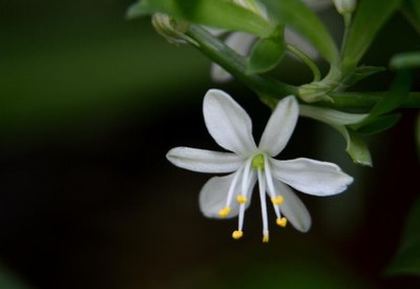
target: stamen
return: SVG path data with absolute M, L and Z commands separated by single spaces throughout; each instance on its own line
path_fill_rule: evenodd
M 244 195 L 237 195 L 236 200 L 239 204 L 245 204 L 247 201 L 247 197 Z
M 266 189 L 265 180 L 262 174 L 262 170 L 258 169 L 258 173 L 259 191 L 262 215 L 263 229 L 263 242 L 268 242 L 269 238 L 268 223 L 268 218 L 266 201 L 265 192 L 266 194 Z
M 276 195 L 271 172 L 271 168 L 267 158 L 265 158 L 265 177 L 267 182 L 268 192 L 271 198 L 271 199 L 277 219 L 281 218 L 281 215 L 279 205 L 280 205 L 284 202 L 284 198 L 280 195 Z
M 270 235 L 267 234 L 263 235 L 262 243 L 263 242 L 264 243 L 268 243 L 269 241 L 269 236 Z
M 242 194 L 237 196 L 237 200 L 240 204 L 239 212 L 238 225 L 238 231 L 242 232 L 243 228 L 245 211 L 246 207 L 246 202 L 248 198 L 248 197 L 253 189 L 253 187 L 251 187 L 251 183 L 254 176 L 253 173 L 250 176 L 250 168 L 252 159 L 250 159 L 246 162 L 243 174 L 242 185 Z
M 238 181 L 240 175 L 243 169 L 244 168 L 241 168 L 236 171 L 232 181 L 230 185 L 226 201 L 226 203 L 225 207 L 220 210 L 219 211 L 218 213 L 221 218 L 226 218 L 229 214 L 231 211 L 231 206 L 232 200 L 235 190 L 236 185 Z
M 285 227 L 286 227 L 288 220 L 284 217 L 280 218 L 277 218 L 276 220 L 276 224 L 279 226 L 284 228 Z
M 231 208 L 229 207 L 225 207 L 221 209 L 220 209 L 218 213 L 218 215 L 222 218 L 226 218 L 229 214 L 231 212 Z
M 284 203 L 284 199 L 283 196 L 279 195 L 271 198 L 273 205 L 281 205 Z
M 239 230 L 235 230 L 232 234 L 232 238 L 236 240 L 237 240 L 243 237 L 243 231 Z

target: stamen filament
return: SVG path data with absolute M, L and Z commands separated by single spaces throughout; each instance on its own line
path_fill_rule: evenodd
M 279 205 L 283 203 L 283 197 L 279 195 L 276 195 L 271 172 L 271 168 L 266 156 L 265 161 L 265 179 L 266 177 L 268 191 L 272 201 L 274 209 L 277 219 L 281 219 L 281 215 Z
M 266 190 L 266 186 L 264 177 L 260 168 L 258 171 L 258 173 L 259 191 L 262 215 L 263 231 L 263 242 L 268 242 L 269 238 L 268 222 L 268 218 L 266 200 L 266 195 L 265 197 Z
M 235 188 L 238 181 L 240 175 L 243 170 L 243 166 L 236 171 L 232 181 L 230 185 L 226 201 L 226 203 L 225 207 L 218 211 L 220 212 L 218 213 L 220 217 L 224 218 L 228 216 L 231 210 L 231 205 L 233 196 L 235 192 Z
M 246 183 L 245 189 L 244 187 L 243 190 L 243 194 L 242 196 L 247 199 L 248 197 L 249 196 L 250 196 L 253 189 L 252 182 L 253 177 L 254 179 L 254 174 L 253 172 L 250 176 L 248 171 L 247 179 L 243 180 L 242 183 L 242 184 Z M 246 203 L 241 203 L 239 210 L 238 225 L 238 231 L 243 231 L 244 218 L 246 207 Z M 244 178 L 246 174 L 244 173 L 243 179 Z

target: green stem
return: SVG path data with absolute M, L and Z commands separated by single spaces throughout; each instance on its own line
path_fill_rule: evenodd
M 367 110 L 371 108 L 378 102 L 388 93 L 386 92 L 333 92 L 328 95 L 333 99 L 334 103 L 322 102 L 314 104 L 325 107 L 329 107 L 337 109 L 356 109 Z M 420 92 L 411 92 L 401 105 L 402 108 L 420 108 Z
M 209 58 L 213 61 L 221 66 L 236 78 L 252 89 L 260 93 L 274 95 L 279 97 L 283 97 L 291 94 L 296 95 L 297 93 L 297 87 L 290 85 L 268 78 L 253 74 L 251 75 L 246 73 L 246 62 L 245 58 L 239 55 L 221 41 L 199 26 L 191 25 L 186 34 L 193 39 L 192 44 Z
M 192 38 L 192 44 L 213 61 L 221 66 L 235 77 L 260 95 L 268 95 L 280 99 L 291 94 L 298 96 L 298 91 L 297 87 L 290 85 L 268 78 L 257 75 L 250 75 L 246 73 L 246 63 L 245 58 L 239 55 L 221 41 L 199 26 L 191 25 L 187 33 L 188 36 Z M 332 92 L 328 94 L 331 98 L 333 102 L 317 102 L 316 105 L 338 109 L 357 109 L 367 111 L 383 97 L 386 92 L 373 92 L 369 93 L 363 92 Z M 402 107 L 409 108 L 420 108 L 420 92 L 414 92 L 403 102 Z
M 313 82 L 321 80 L 321 73 L 318 67 L 313 61 L 310 57 L 303 52 L 297 48 L 289 44 L 287 44 L 287 49 L 294 55 L 303 62 L 309 67 L 313 74 Z

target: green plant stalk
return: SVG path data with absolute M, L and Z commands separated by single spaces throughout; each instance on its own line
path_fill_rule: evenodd
M 308 68 L 312 71 L 313 75 L 313 81 L 320 81 L 321 79 L 321 73 L 318 67 L 313 61 L 310 57 L 300 50 L 292 45 L 288 44 L 287 47 L 288 50 L 299 59 L 308 66 Z
M 227 71 L 240 81 L 260 95 L 268 95 L 279 99 L 292 94 L 299 97 L 298 90 L 296 86 L 289 85 L 269 78 L 258 75 L 250 75 L 246 73 L 246 62 L 245 58 L 239 55 L 221 41 L 199 26 L 191 25 L 186 33 L 188 37 L 192 38 L 191 44 L 194 46 L 214 62 L 220 65 Z M 314 105 L 339 109 L 357 109 L 367 111 L 375 105 L 385 94 L 385 92 L 331 92 L 327 94 L 332 100 L 332 102 L 318 102 Z M 403 108 L 420 108 L 420 92 L 412 92 L 402 104 Z
M 191 25 L 186 34 L 189 37 L 193 40 L 192 44 L 214 62 L 218 64 L 231 74 L 250 88 L 260 93 L 264 93 L 272 95 L 278 95 L 280 98 L 291 94 L 296 95 L 297 93 L 297 87 L 255 74 L 246 74 L 246 62 L 245 58 L 239 55 L 221 41 L 199 26 Z

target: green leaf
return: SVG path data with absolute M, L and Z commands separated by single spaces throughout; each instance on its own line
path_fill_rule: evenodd
M 354 72 L 352 73 L 347 77 L 346 78 L 341 85 L 341 86 L 345 88 L 350 87 L 354 85 L 360 81 L 373 75 L 382 72 L 386 70 L 386 68 L 385 67 L 373 66 L 361 66 L 356 68 Z
M 283 33 L 283 29 L 280 29 L 276 34 L 271 36 L 267 38 L 260 39 L 254 46 L 251 52 L 250 57 L 248 61 L 247 68 L 247 73 L 251 74 L 262 73 L 266 72 L 271 70 L 279 64 L 283 57 L 285 53 L 286 47 L 284 40 Z
M 354 69 L 374 39 L 375 36 L 384 24 L 399 6 L 402 0 L 362 0 L 358 3 L 358 7 L 354 16 L 343 51 L 343 63 L 342 63 L 344 74 L 346 74 Z
M 129 18 L 133 18 L 160 12 L 167 14 L 173 17 L 189 21 L 194 23 L 201 24 L 224 29 L 243 31 L 263 37 L 267 37 L 272 33 L 274 26 L 260 15 L 230 1 L 222 0 L 141 0 L 129 8 L 127 15 Z
M 364 134 L 374 134 L 382 132 L 389 129 L 393 127 L 397 124 L 401 117 L 401 114 L 390 114 L 388 115 L 384 115 L 380 116 L 374 120 L 366 124 L 357 130 L 359 133 Z
M 420 198 L 415 203 L 409 215 L 403 235 L 401 243 L 396 255 L 388 268 L 386 272 L 389 275 L 415 275 L 420 276 Z
M 296 0 L 259 0 L 266 6 L 267 10 L 272 18 L 282 25 L 288 26 L 295 30 L 310 41 L 315 46 L 319 52 L 326 60 L 332 64 L 336 64 L 339 58 L 339 54 L 335 43 L 330 34 L 315 13 L 310 10 L 302 1 Z
M 411 52 L 407 52 L 403 53 L 393 56 L 390 62 L 390 64 L 391 68 L 396 69 L 410 69 L 418 67 L 420 67 L 420 51 L 415 51 Z
M 370 152 L 366 144 L 358 134 L 345 126 L 361 122 L 367 116 L 363 114 L 352 114 L 329 109 L 305 105 L 300 105 L 300 116 L 308 117 L 328 124 L 342 134 L 346 142 L 346 151 L 355 163 L 366 166 L 372 166 L 372 162 Z
M 406 16 L 407 20 L 409 21 L 419 34 L 420 34 L 420 1 L 416 0 L 405 0 L 402 5 L 401 8 L 402 13 Z
M 411 74 L 407 71 L 399 71 L 391 86 L 390 91 L 379 101 L 376 104 L 372 109 L 367 118 L 361 123 L 356 125 L 355 128 L 359 129 L 375 120 L 382 115 L 392 111 L 400 107 L 400 106 L 408 96 L 410 91 L 411 81 Z

